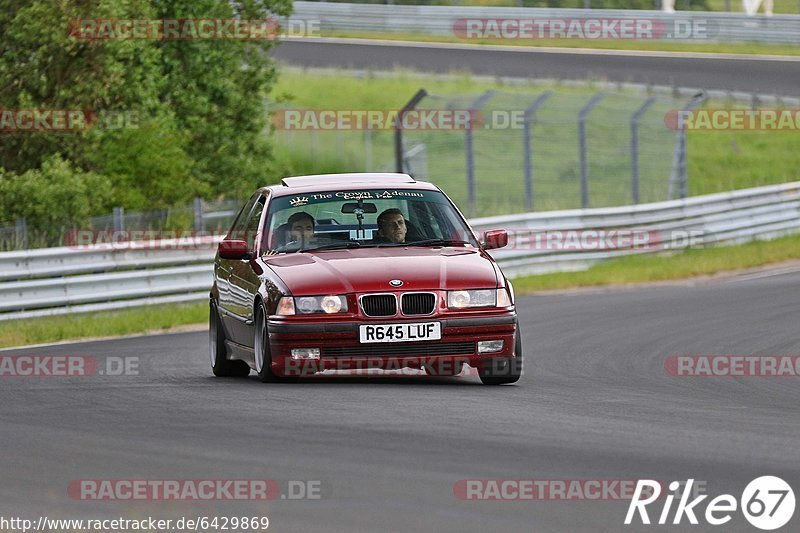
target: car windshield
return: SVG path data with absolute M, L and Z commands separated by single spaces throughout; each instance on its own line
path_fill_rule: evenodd
M 478 246 L 473 234 L 446 196 L 439 191 L 419 190 L 364 189 L 360 190 L 305 192 L 301 194 L 275 198 L 270 203 L 262 240 L 262 250 L 267 253 L 288 253 L 369 247 L 414 246 Z

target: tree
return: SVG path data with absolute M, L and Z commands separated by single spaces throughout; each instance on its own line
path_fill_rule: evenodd
M 156 208 L 199 195 L 214 197 L 227 194 L 239 195 L 273 178 L 274 164 L 265 132 L 267 117 L 263 102 L 277 74 L 267 52 L 275 40 L 86 40 L 69 33 L 75 19 L 145 19 L 226 18 L 261 19 L 289 15 L 291 0 L 245 0 L 226 2 L 215 0 L 35 0 L 0 0 L 0 109 L 90 110 L 94 113 L 125 113 L 136 117 L 135 124 L 116 129 L 95 128 L 78 132 L 50 132 L 0 133 L 0 179 L 9 180 L 33 170 L 39 170 L 57 154 L 74 172 L 102 176 L 110 179 L 112 201 L 129 208 Z M 35 202 L 35 198 L 19 198 L 22 203 Z M 0 218 L 8 220 L 8 213 L 2 212 Z

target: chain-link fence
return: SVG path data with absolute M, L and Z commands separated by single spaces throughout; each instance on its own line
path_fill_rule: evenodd
M 521 212 L 624 205 L 665 200 L 686 195 L 686 156 L 685 133 L 668 128 L 664 121 L 669 111 L 690 108 L 689 97 L 612 92 L 595 92 L 564 87 L 536 92 L 507 90 L 455 96 L 430 95 L 422 90 L 401 113 L 416 113 L 417 127 L 402 129 L 398 139 L 395 120 L 390 120 L 391 113 L 384 113 L 382 126 L 373 129 L 357 127 L 337 114 L 325 130 L 318 110 L 305 110 L 316 122 L 309 125 L 298 119 L 294 126 L 307 129 L 276 129 L 275 141 L 296 152 L 305 152 L 314 157 L 335 157 L 347 162 L 349 171 L 403 171 L 441 186 L 469 216 L 485 216 Z M 459 115 L 470 118 L 468 125 L 445 121 Z M 352 118 L 353 110 L 336 113 L 349 113 L 345 118 Z M 425 126 L 424 116 L 433 117 Z
M 537 94 L 490 92 L 472 96 L 450 97 L 428 95 L 419 102 L 417 109 L 471 109 L 483 122 L 463 131 L 402 131 L 405 170 L 421 179 L 432 180 L 443 187 L 471 217 L 531 211 L 614 206 L 657 201 L 687 196 L 687 180 L 685 131 L 673 131 L 664 122 L 669 111 L 697 106 L 699 99 L 597 92 L 545 91 Z M 423 166 L 417 159 L 422 155 L 425 162 Z

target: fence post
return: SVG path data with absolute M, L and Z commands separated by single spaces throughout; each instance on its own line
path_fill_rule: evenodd
M 639 157 L 638 134 L 638 129 L 641 118 L 657 99 L 651 95 L 633 115 L 631 119 L 631 157 L 632 179 L 632 199 L 634 205 L 640 203 L 640 190 Z
M 579 143 L 580 159 L 581 181 L 581 204 L 584 209 L 589 207 L 589 185 L 586 137 L 586 120 L 589 114 L 605 95 L 604 93 L 598 93 L 589 101 L 585 107 L 580 110 L 578 118 L 579 120 Z
M 679 128 L 676 134 L 676 138 L 674 151 L 672 168 L 669 182 L 668 193 L 668 199 L 672 199 L 674 195 L 674 190 L 677 184 L 679 198 L 686 198 L 688 195 L 688 167 L 687 144 L 687 136 L 685 128 Z M 687 105 L 685 111 L 690 111 L 698 107 L 705 99 L 705 94 L 702 92 L 695 94 Z
M 25 217 L 21 217 L 16 219 L 16 224 L 15 222 L 16 230 L 16 249 L 28 249 L 28 240 L 27 223 Z
M 465 146 L 467 181 L 467 200 L 469 216 L 475 216 L 475 186 L 474 163 L 473 140 L 473 118 L 472 113 L 480 111 L 484 104 L 491 98 L 495 91 L 493 90 L 488 90 L 473 102 L 469 109 L 469 115 L 467 127 L 465 133 Z
M 194 200 L 194 228 L 196 232 L 201 232 L 205 230 L 204 219 L 204 211 L 203 200 L 197 196 Z
M 547 99 L 553 94 L 551 90 L 546 92 L 538 96 L 531 105 L 525 110 L 523 119 L 524 159 L 525 199 L 526 211 L 533 211 L 534 201 L 533 192 L 533 177 L 532 154 L 531 139 L 532 141 L 531 126 L 531 121 L 536 112 Z
M 119 232 L 124 231 L 124 207 L 113 207 L 113 227 L 115 232 Z
M 364 136 L 365 168 L 365 172 L 370 172 L 372 168 L 373 164 L 372 159 L 373 161 L 372 148 L 373 150 L 372 137 L 372 131 L 369 126 L 364 130 Z
M 421 88 L 398 113 L 395 123 L 395 164 L 396 172 L 400 173 L 404 172 L 403 159 L 402 119 L 404 114 L 408 111 L 414 109 L 423 98 L 428 95 L 427 91 L 423 88 Z

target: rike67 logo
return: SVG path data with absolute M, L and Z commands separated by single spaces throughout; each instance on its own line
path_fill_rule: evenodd
M 687 481 L 681 494 L 675 494 L 684 484 L 674 480 L 668 487 L 672 493 L 663 498 L 663 506 L 656 523 L 660 525 L 679 525 L 684 518 L 691 524 L 698 525 L 698 515 L 708 524 L 717 526 L 726 524 L 732 520 L 735 513 L 740 509 L 746 520 L 753 526 L 761 530 L 775 530 L 787 524 L 793 516 L 796 502 L 794 493 L 790 485 L 780 478 L 772 476 L 762 476 L 750 482 L 744 490 L 739 500 L 729 494 L 719 495 L 708 502 L 702 514 L 700 505 L 709 495 L 700 495 L 691 500 L 693 479 Z M 642 524 L 648 525 L 652 523 L 647 507 L 661 498 L 662 485 L 656 480 L 638 480 L 624 523 L 628 525 L 632 524 L 636 515 Z M 673 515 L 672 506 L 677 496 L 679 500 Z

